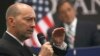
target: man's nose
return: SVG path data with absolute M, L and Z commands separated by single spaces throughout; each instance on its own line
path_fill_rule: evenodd
M 32 22 L 31 24 L 31 28 L 34 28 L 35 26 L 35 22 Z
M 69 16 L 69 12 L 67 10 L 65 13 L 65 16 Z

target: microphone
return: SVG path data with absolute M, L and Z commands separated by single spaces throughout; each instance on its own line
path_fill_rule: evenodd
M 37 36 L 39 41 L 42 45 L 46 42 L 45 36 L 41 33 L 40 32 Z
M 41 33 L 40 32 L 37 36 L 39 41 L 42 45 L 46 42 L 47 42 L 44 35 Z M 49 41 L 52 46 L 53 44 L 53 42 L 51 41 Z M 53 56 L 57 56 L 54 52 L 53 55 Z

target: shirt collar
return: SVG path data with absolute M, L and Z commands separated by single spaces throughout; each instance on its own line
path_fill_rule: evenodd
M 71 24 L 72 27 L 76 27 L 77 23 L 77 18 L 74 18 L 73 22 Z
M 67 27 L 71 26 L 72 27 L 76 27 L 77 23 L 77 19 L 76 16 L 70 25 L 69 25 L 65 23 L 63 24 Z
M 23 47 L 24 43 L 22 42 L 16 37 L 12 34 L 10 32 L 6 31 L 6 33 L 7 33 L 20 43 Z

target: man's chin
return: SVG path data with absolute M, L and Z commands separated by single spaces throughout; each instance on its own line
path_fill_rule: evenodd
M 30 34 L 26 37 L 28 38 L 32 37 L 32 34 Z
M 25 35 L 26 40 L 27 39 L 31 38 L 33 33 L 29 33 Z

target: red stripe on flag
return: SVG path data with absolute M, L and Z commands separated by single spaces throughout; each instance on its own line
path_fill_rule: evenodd
M 48 17 L 49 16 L 45 16 L 43 19 L 48 26 L 50 27 L 54 26 L 53 25 L 50 21 Z
M 31 40 L 34 47 L 37 47 L 37 45 L 34 39 L 34 37 L 31 37 Z
M 43 32 L 42 31 L 38 24 L 35 26 L 36 31 L 39 33 Z

